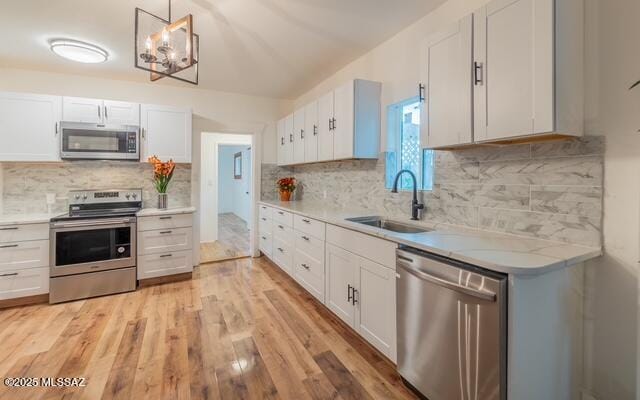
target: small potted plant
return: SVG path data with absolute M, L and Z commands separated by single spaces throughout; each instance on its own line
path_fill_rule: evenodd
M 154 168 L 153 184 L 158 194 L 158 209 L 166 209 L 168 206 L 168 197 L 167 193 L 168 185 L 172 178 L 176 164 L 171 159 L 167 162 L 163 162 L 154 155 L 154 156 L 148 158 L 148 162 L 152 164 Z
M 294 177 L 287 177 L 278 180 L 277 183 L 279 189 L 280 197 L 280 201 L 290 201 L 292 196 L 293 191 L 296 189 L 296 181 Z

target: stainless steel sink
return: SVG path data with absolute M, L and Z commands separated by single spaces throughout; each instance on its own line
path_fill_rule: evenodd
M 366 217 L 346 218 L 347 222 L 348 221 L 354 222 L 390 231 L 400 233 L 420 233 L 427 232 L 431 231 L 431 229 L 419 227 L 391 220 L 385 219 L 381 217 L 375 216 Z

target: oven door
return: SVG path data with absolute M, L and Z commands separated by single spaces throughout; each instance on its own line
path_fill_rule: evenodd
M 52 277 L 136 266 L 136 225 L 135 218 L 118 218 L 55 222 L 51 224 L 50 239 L 51 250 L 50 255 L 52 260 L 50 273 Z
M 66 159 L 97 159 L 108 160 L 112 159 L 119 160 L 123 159 L 128 160 L 139 160 L 139 128 L 135 126 L 110 125 L 81 123 L 61 122 L 62 135 L 61 146 L 61 158 Z

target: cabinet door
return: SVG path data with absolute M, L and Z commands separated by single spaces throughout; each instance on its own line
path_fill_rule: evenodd
M 358 285 L 356 295 L 356 302 L 358 310 L 356 317 L 356 330 L 371 344 L 394 361 L 396 357 L 396 320 L 395 271 L 381 265 L 368 260 L 362 259 L 360 263 Z
M 553 19 L 554 0 L 494 0 L 474 14 L 474 52 L 478 75 L 475 83 L 474 96 L 475 131 L 476 141 L 500 139 L 553 131 L 553 34 L 554 30 Z
M 318 161 L 326 161 L 334 159 L 334 137 L 331 128 L 334 115 L 334 93 L 330 92 L 320 98 L 318 102 Z
M 0 161 L 59 161 L 59 123 L 62 111 L 62 98 L 57 96 L 38 95 L 17 93 L 0 92 Z
M 314 162 L 318 161 L 318 134 L 319 136 L 318 127 L 318 102 L 316 100 L 305 107 L 305 162 Z
M 99 99 L 68 97 L 63 97 L 63 121 L 75 122 L 94 123 L 98 124 L 104 122 L 103 107 L 103 100 Z
M 333 147 L 333 157 L 335 160 L 353 158 L 354 154 L 354 81 L 350 81 L 336 89 L 334 92 L 334 115 L 333 134 L 334 138 Z
M 288 141 L 288 137 L 286 137 L 285 119 L 282 119 L 277 122 L 277 165 L 281 166 L 286 164 L 286 141 Z
M 428 148 L 435 148 L 472 143 L 472 82 L 470 75 L 472 60 L 473 17 L 469 15 L 451 26 L 435 34 L 427 40 L 423 49 L 422 81 L 425 85 L 425 101 L 423 105 L 423 121 L 421 125 L 422 137 L 422 143 L 426 143 Z
M 300 164 L 305 162 L 305 142 L 306 138 L 305 125 L 305 110 L 306 109 L 302 108 L 295 111 L 294 115 L 293 126 L 293 135 L 294 139 L 293 146 L 293 164 Z
M 284 144 L 285 149 L 284 154 L 285 164 L 288 165 L 293 164 L 294 158 L 294 115 L 292 114 L 285 118 L 285 146 Z
M 353 327 L 355 326 L 355 307 L 352 298 L 353 289 L 355 286 L 356 276 L 361 258 L 354 254 L 327 243 L 326 248 L 326 279 L 325 302 L 326 306 L 346 323 Z
M 104 117 L 105 123 L 125 125 L 134 125 L 136 126 L 140 124 L 140 106 L 138 103 L 122 102 L 118 101 L 104 100 Z
M 155 155 L 164 161 L 171 159 L 178 163 L 191 163 L 192 114 L 190 109 L 153 105 L 143 105 L 141 109 L 141 124 L 143 139 L 143 155 L 140 160 L 144 163 L 148 157 Z

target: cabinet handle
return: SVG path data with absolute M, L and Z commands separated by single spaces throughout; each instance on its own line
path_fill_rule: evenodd
M 276 249 L 280 251 L 280 252 L 284 252 L 285 251 L 281 248 L 279 247 Z
M 304 131 L 302 128 L 300 131 L 300 138 L 303 139 L 304 139 Z
M 290 142 L 293 142 L 293 134 L 288 135 L 290 136 Z
M 419 98 L 419 102 L 424 102 L 425 100 L 425 85 L 421 83 L 419 83 L 418 88 Z
M 10 245 L 4 245 L 0 246 L 0 248 L 13 248 L 18 247 L 18 244 L 12 244 Z
M 104 113 L 105 119 L 108 119 L 107 108 L 108 107 L 104 106 Z
M 158 218 L 161 220 L 173 219 L 172 218 L 172 216 L 163 216 Z
M 158 232 L 161 234 L 170 234 L 173 232 L 170 230 L 168 231 L 164 231 Z
M 170 257 L 173 255 L 171 254 L 164 254 L 159 256 L 161 257 L 159 258 L 163 258 Z
M 281 145 L 284 145 L 284 137 L 281 137 Z
M 284 230 L 284 226 L 282 225 L 278 225 L 279 228 L 283 230 Z
M 14 230 L 18 230 L 20 228 L 16 227 L 6 227 L 4 228 L 0 228 L 0 231 Z
M 348 302 L 352 303 L 352 292 L 353 288 L 349 283 L 348 285 Z
M 98 111 L 98 115 L 99 119 L 102 119 L 101 110 L 101 106 L 97 106 Z
M 303 263 L 300 265 L 307 270 L 310 270 L 310 268 L 307 264 Z
M 355 306 L 359 301 L 358 297 L 359 293 L 358 289 L 352 288 L 352 304 Z
M 318 129 L 317 125 L 314 124 L 313 127 L 313 134 L 315 137 L 318 133 Z
M 280 211 L 278 211 L 278 214 L 283 215 L 284 215 L 284 212 Z
M 267 219 L 263 217 L 264 218 L 260 218 L 264 221 L 267 221 Z
M 302 219 L 302 221 L 308 224 L 311 222 L 309 219 Z
M 1 274 L 0 277 L 7 277 L 12 276 L 16 276 L 19 274 L 16 272 L 12 273 L 9 273 Z
M 483 83 L 483 64 L 479 62 L 474 62 L 474 85 L 482 85 Z
M 142 138 L 145 139 L 145 128 L 141 128 Z
M 58 132 L 59 134 L 58 122 L 56 122 L 55 125 L 55 135 L 53 136 L 57 136 Z
M 333 124 L 332 126 L 333 121 L 330 117 L 329 122 L 329 131 L 333 130 Z
M 263 240 L 267 240 L 267 237 L 266 236 L 262 236 L 262 237 Z
M 336 130 L 337 128 L 336 124 L 336 120 L 337 119 L 333 118 L 333 130 Z
M 306 236 L 304 236 L 300 237 L 306 241 L 309 241 L 310 239 L 310 238 Z

